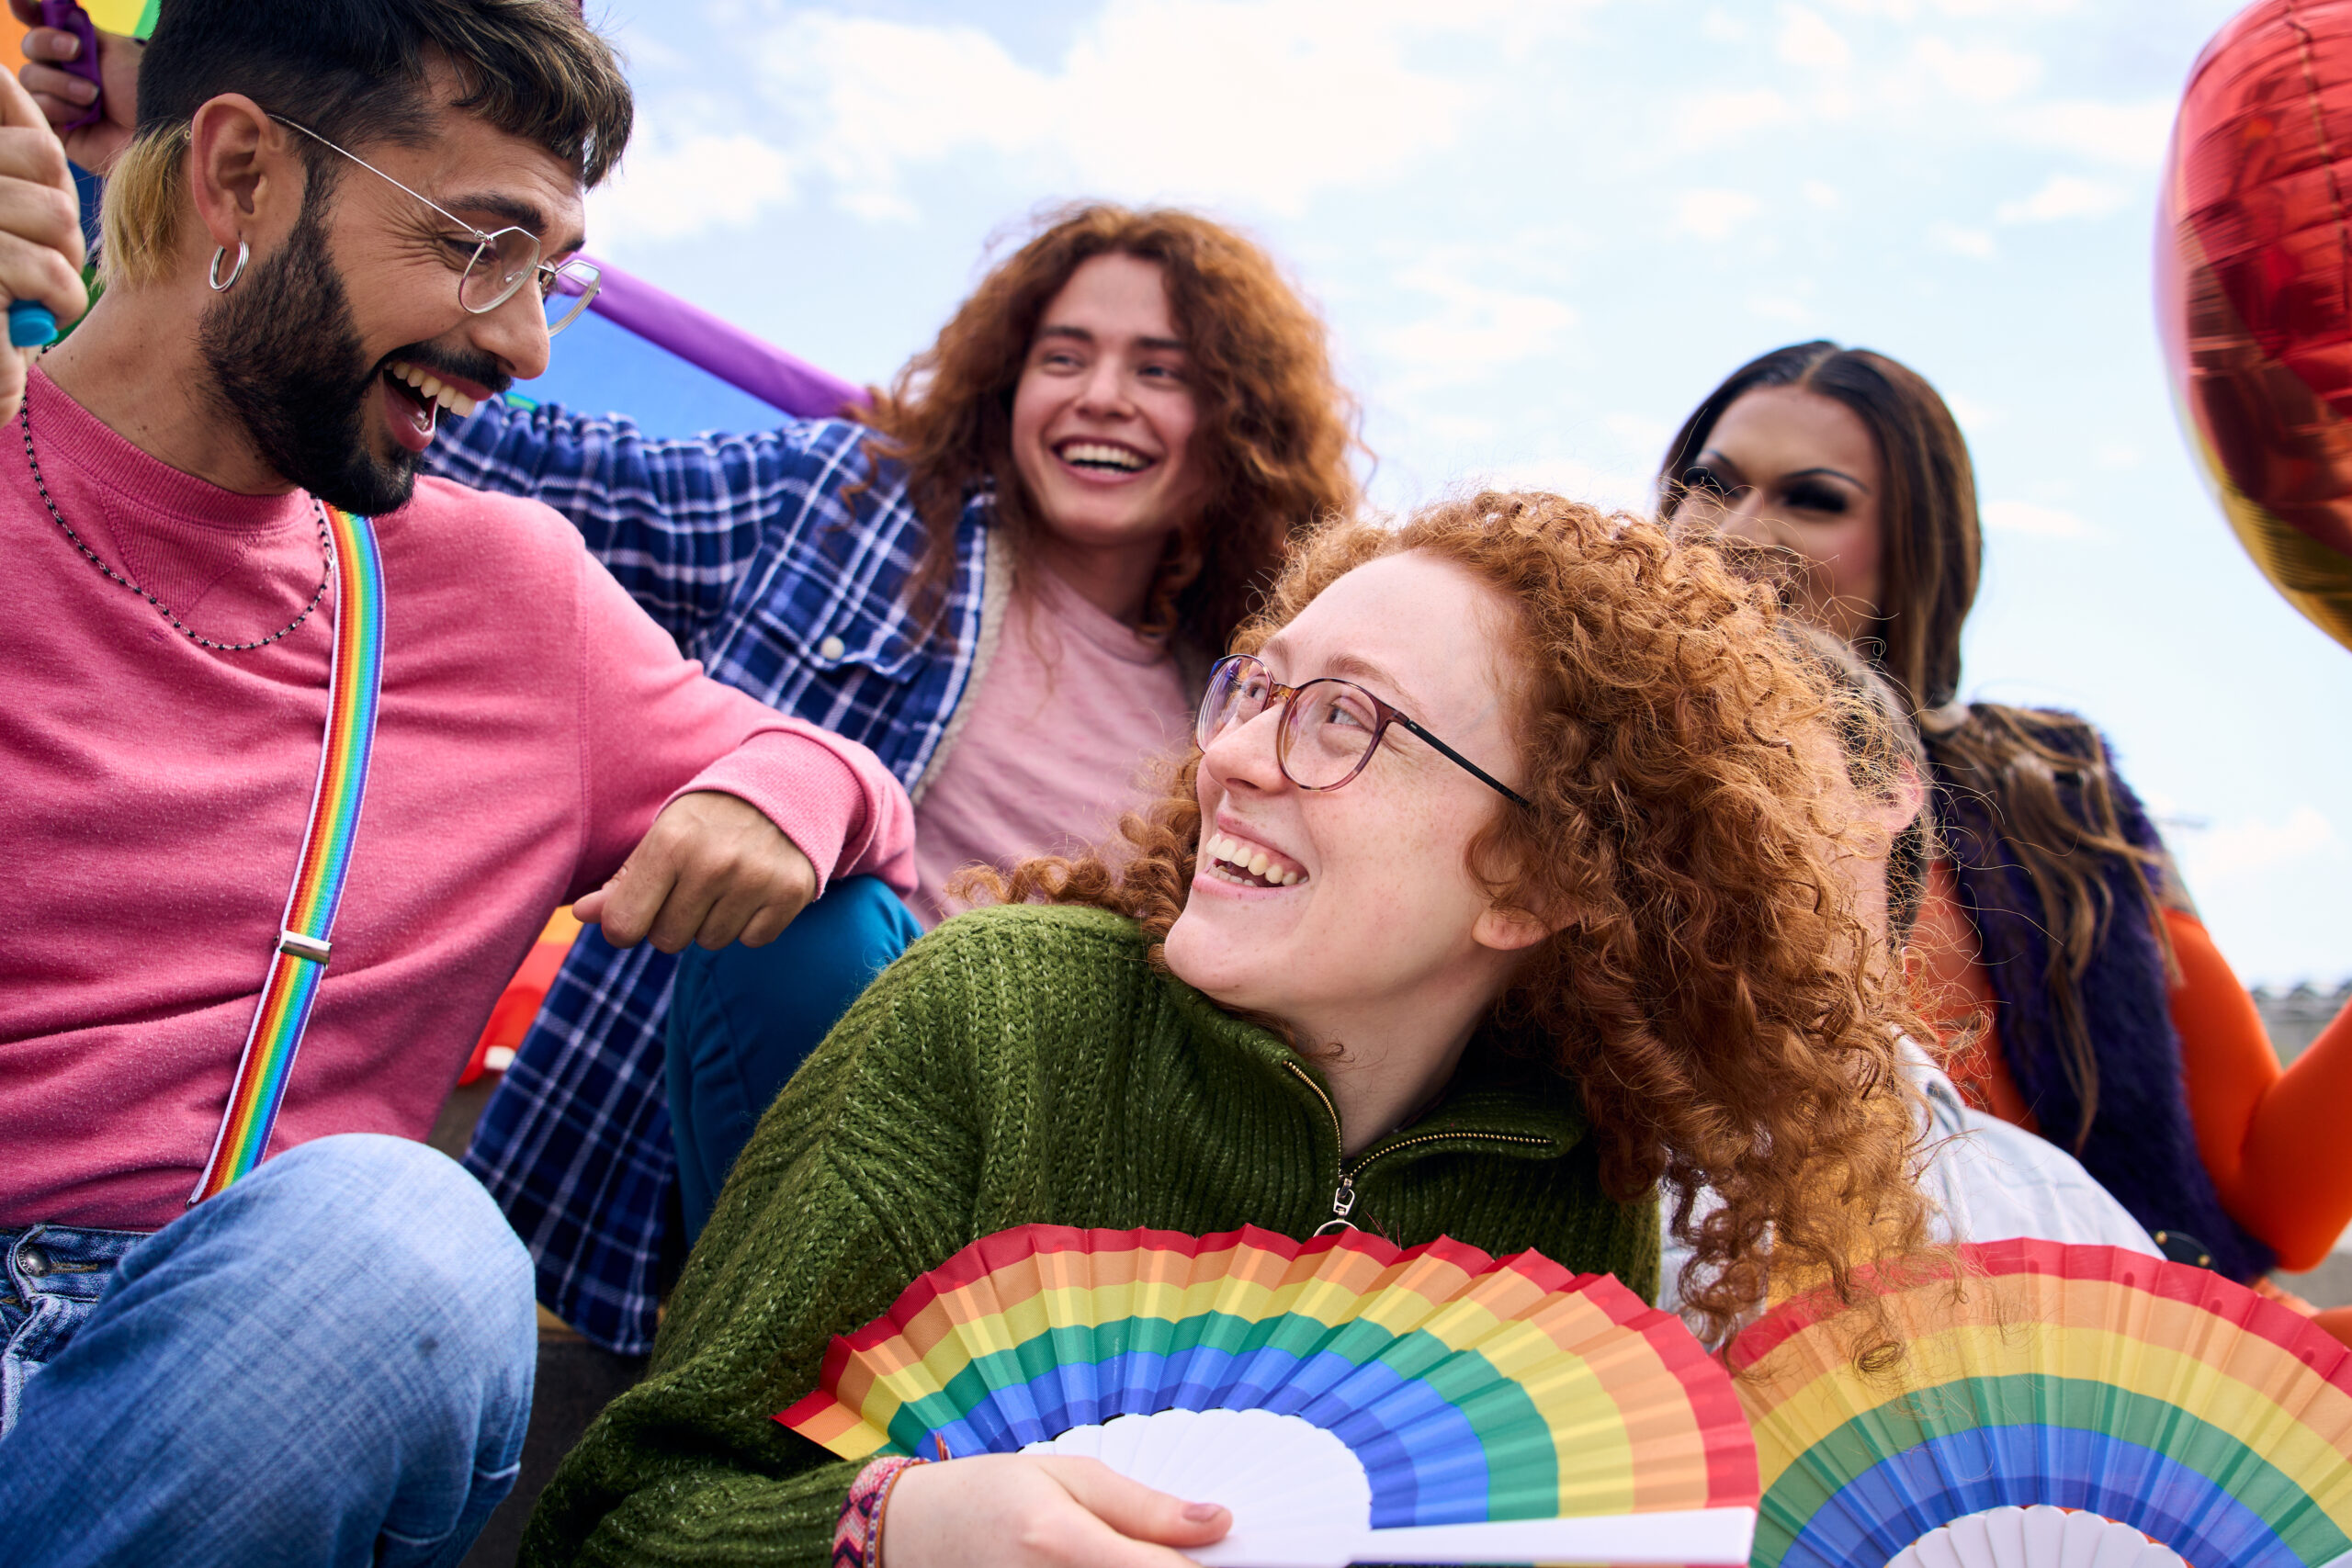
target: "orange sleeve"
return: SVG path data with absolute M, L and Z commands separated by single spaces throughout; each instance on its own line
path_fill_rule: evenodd
M 2229 1213 L 2278 1254 L 2281 1269 L 2299 1272 L 2315 1267 L 2352 1221 L 2352 1140 L 2345 1136 L 2346 1108 L 2352 1107 L 2352 1008 L 2335 1020 L 2290 1070 L 2282 1071 L 2251 998 L 2195 916 L 2169 908 L 2163 913 L 2182 974 L 2170 996 L 2170 1012 L 2181 1041 L 2188 1105 L 2201 1156 Z

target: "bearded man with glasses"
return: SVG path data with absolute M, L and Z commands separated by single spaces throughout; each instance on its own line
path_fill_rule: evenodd
M 529 1259 L 482 1189 L 421 1142 L 501 987 L 554 908 L 568 900 L 618 944 L 767 942 L 834 877 L 858 872 L 911 887 L 910 807 L 874 755 L 706 679 L 547 508 L 418 476 L 440 419 L 535 375 L 598 280 L 579 260 L 584 197 L 628 141 L 631 98 L 611 52 L 568 0 L 166 0 L 139 78 L 140 122 L 107 191 L 104 296 L 69 340 L 32 368 L 0 355 L 0 414 L 15 426 L 0 472 L 0 1538 L 26 1562 L 454 1563 L 514 1479 L 536 1353 Z M 74 315 L 80 248 L 64 156 L 14 81 L 0 102 L 0 288 Z

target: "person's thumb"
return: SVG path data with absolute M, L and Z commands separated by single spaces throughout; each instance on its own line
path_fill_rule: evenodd
M 1230 1511 L 1217 1505 L 1183 1500 L 1122 1475 L 1097 1461 L 1057 1458 L 1046 1461 L 1055 1479 L 1082 1506 L 1120 1534 L 1133 1540 L 1174 1547 L 1202 1546 L 1224 1538 L 1232 1526 Z
M 5 82 L 5 87 L 0 87 L 0 127 L 49 130 L 49 122 L 13 72 L 0 71 L 0 82 Z

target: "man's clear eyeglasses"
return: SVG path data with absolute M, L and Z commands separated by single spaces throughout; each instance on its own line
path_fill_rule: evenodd
M 601 288 L 601 272 L 594 265 L 576 257 L 553 266 L 541 264 L 541 240 L 524 228 L 510 226 L 491 233 L 479 230 L 361 158 L 288 118 L 272 113 L 272 118 L 321 143 L 424 204 L 472 239 L 473 248 L 463 267 L 458 291 L 461 307 L 470 314 L 486 314 L 501 307 L 535 277 L 550 336 L 576 321 Z
M 1196 740 L 1204 751 L 1225 731 L 1250 722 L 1277 702 L 1283 706 L 1275 743 L 1280 771 L 1299 789 L 1330 791 L 1348 784 L 1364 769 L 1390 725 L 1399 725 L 1493 789 L 1523 807 L 1532 804 L 1396 708 L 1352 682 L 1334 677 L 1318 678 L 1292 688 L 1273 681 L 1263 664 L 1251 655 L 1232 655 L 1215 664 L 1196 719 Z

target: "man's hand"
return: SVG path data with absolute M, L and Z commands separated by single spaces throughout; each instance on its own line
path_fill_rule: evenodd
M 102 119 L 64 136 L 67 153 L 85 169 L 105 175 L 130 138 L 137 118 L 137 75 L 145 43 L 129 37 L 95 28 L 105 109 Z M 18 77 L 51 126 L 60 128 L 84 116 L 99 89 L 84 78 L 47 62 L 73 61 L 79 52 L 80 39 L 72 32 L 40 26 L 40 0 L 8 0 L 16 20 L 30 28 L 22 48 L 28 62 Z
M 716 792 L 696 792 L 681 796 L 665 807 L 625 864 L 604 887 L 576 901 L 573 913 L 583 922 L 601 923 L 605 938 L 619 948 L 648 939 L 663 953 L 679 953 L 691 942 L 714 951 L 739 941 L 753 948 L 773 942 L 817 894 L 819 876 L 807 856 L 756 808 L 739 797 Z
M 0 300 L 37 300 L 49 308 L 61 326 L 77 320 L 88 307 L 81 273 L 84 253 L 78 205 L 64 150 L 22 86 L 0 73 Z M 39 351 L 35 346 L 0 354 L 0 421 L 13 420 L 23 399 L 28 367 Z

